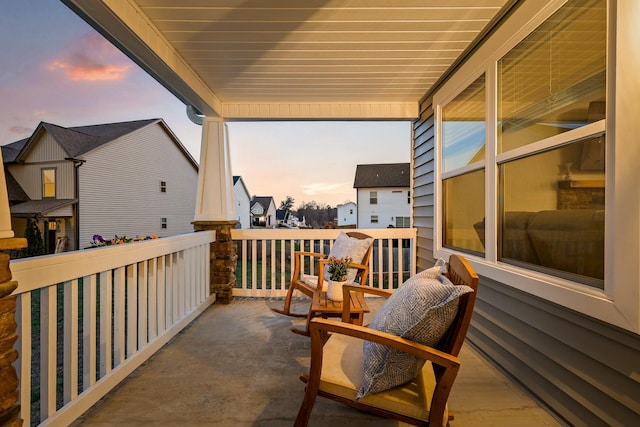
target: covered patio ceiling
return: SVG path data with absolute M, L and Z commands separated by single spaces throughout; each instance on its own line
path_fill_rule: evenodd
M 418 117 L 418 102 L 458 59 L 496 20 L 518 1 L 511 0 L 175 0 L 62 0 L 186 104 L 191 105 L 204 114 L 232 119 L 412 119 Z

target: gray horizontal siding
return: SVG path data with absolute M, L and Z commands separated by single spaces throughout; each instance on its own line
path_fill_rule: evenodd
M 433 264 L 433 226 L 434 204 L 434 121 L 432 108 L 430 103 L 423 103 L 419 119 L 413 123 L 413 133 L 414 137 L 412 154 L 413 176 L 413 225 L 418 229 L 417 244 L 417 269 L 421 270 Z
M 619 329 L 491 280 L 482 278 L 474 315 L 468 337 L 473 344 L 563 418 L 571 425 L 595 426 L 600 425 L 619 425 L 623 426 L 640 425 L 640 376 L 637 371 L 640 364 L 640 342 L 636 335 Z

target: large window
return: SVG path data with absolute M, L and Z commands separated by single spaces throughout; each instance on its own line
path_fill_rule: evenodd
M 52 168 L 48 168 L 46 169 L 42 169 L 42 198 L 56 198 L 56 169 Z
M 441 246 L 479 255 L 491 262 L 499 262 L 598 288 L 604 288 L 605 267 L 605 168 L 606 138 L 605 128 L 607 60 L 607 0 L 570 0 L 501 55 L 485 63 L 484 72 L 466 85 L 451 86 L 451 94 L 442 94 L 440 119 L 441 235 Z
M 454 176 L 443 181 L 443 209 L 444 213 L 443 232 L 443 246 L 474 252 L 484 253 L 482 243 L 484 239 L 484 230 L 474 225 L 484 217 L 485 207 L 484 203 L 485 177 L 484 169 L 468 173 Z
M 484 166 L 486 130 L 486 99 L 485 78 L 484 74 L 468 86 L 442 109 L 442 150 L 443 194 L 443 233 L 442 240 L 444 246 L 474 252 L 483 252 L 482 247 L 474 229 L 474 224 L 484 216 L 485 193 Z
M 442 168 L 443 172 L 448 172 L 484 159 L 485 142 L 486 116 L 485 75 L 482 75 L 459 94 L 442 109 Z
M 575 129 L 604 118 L 606 81 L 606 0 L 576 1 L 570 1 L 498 61 L 498 150 L 503 153 Z

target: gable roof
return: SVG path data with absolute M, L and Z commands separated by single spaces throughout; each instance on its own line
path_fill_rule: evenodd
M 235 176 L 234 174 L 233 179 L 233 187 L 234 185 L 234 188 L 239 181 L 248 198 L 250 199 L 250 194 L 248 190 L 244 181 L 241 176 Z
M 267 212 L 272 201 L 273 202 L 275 206 L 275 203 L 272 196 L 255 196 L 252 200 L 252 204 L 258 203 L 259 204 L 263 207 L 264 211 Z
M 198 165 L 195 160 L 169 128 L 163 119 L 150 119 L 84 126 L 66 128 L 61 126 L 41 121 L 29 138 L 5 145 L 2 149 L 4 163 L 18 162 L 28 151 L 31 145 L 35 143 L 38 135 L 45 131 L 51 135 L 70 157 L 80 156 L 116 139 L 152 124 L 158 123 L 167 131 L 183 153 L 197 170 Z
M 394 187 L 410 187 L 410 163 L 394 163 L 390 164 L 371 164 L 357 165 L 354 183 L 354 188 Z
M 31 200 L 22 187 L 11 173 L 5 168 L 5 178 L 7 187 L 8 197 L 10 204 Z

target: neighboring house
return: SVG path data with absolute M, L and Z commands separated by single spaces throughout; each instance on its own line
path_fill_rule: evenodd
M 300 216 L 290 211 L 277 209 L 276 214 L 277 227 L 290 228 L 300 228 L 306 226 L 304 216 Z
M 161 118 L 135 121 L 66 128 L 41 121 L 30 137 L 2 147 L 2 151 L 11 203 L 12 226 L 18 237 L 23 235 L 28 217 L 37 219 L 49 253 L 55 252 L 57 241 L 68 242 L 65 249 L 72 250 L 90 246 L 93 234 L 100 234 L 106 239 L 125 235 L 129 237 L 154 235 L 165 236 L 193 231 L 192 225 L 197 183 L 198 166 L 196 162 Z
M 286 210 L 278 209 L 276 211 L 276 221 L 277 227 L 284 227 L 288 228 L 288 219 L 290 215 L 290 212 Z
M 337 223 L 338 227 L 347 227 L 352 226 L 355 228 L 357 225 L 357 204 L 353 202 L 349 201 L 345 203 L 337 205 Z
M 236 212 L 239 222 L 236 228 L 240 228 L 247 229 L 251 227 L 251 217 L 250 213 L 251 203 L 251 198 L 243 179 L 241 176 L 233 176 L 233 194 L 236 207 Z
M 371 164 L 357 165 L 354 183 L 354 187 L 357 191 L 357 228 L 407 228 L 411 226 L 411 219 L 410 163 L 394 163 L 392 164 Z
M 277 226 L 276 215 L 276 206 L 273 197 L 269 196 L 254 196 L 251 202 L 251 228 L 274 228 Z

